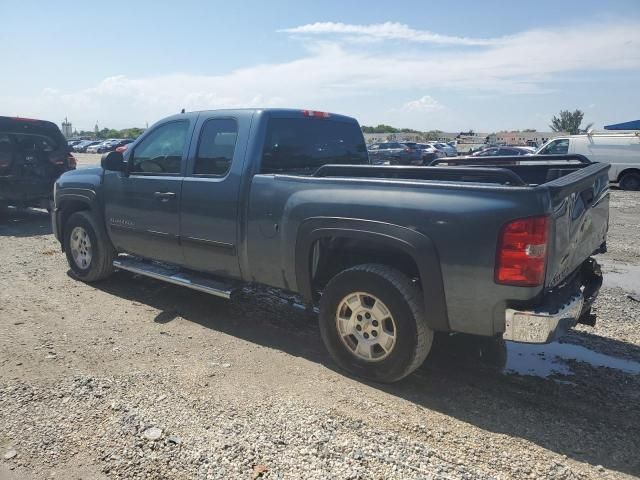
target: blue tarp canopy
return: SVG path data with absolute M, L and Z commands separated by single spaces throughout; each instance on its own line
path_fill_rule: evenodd
M 607 130 L 640 130 L 640 120 L 634 120 L 636 121 L 631 121 L 617 124 L 609 125 L 603 127 Z

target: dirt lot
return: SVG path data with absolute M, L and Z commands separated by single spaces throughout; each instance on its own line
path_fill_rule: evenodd
M 466 339 L 451 339 L 416 372 L 400 384 L 384 386 L 358 381 L 337 371 L 323 348 L 314 317 L 285 299 L 263 291 L 247 291 L 231 303 L 201 293 L 120 272 L 101 284 L 87 285 L 73 279 L 51 231 L 45 211 L 10 212 L 0 223 L 0 479 L 19 479 L 362 478 L 442 478 L 446 479 L 525 478 L 628 478 L 640 475 L 640 248 L 640 194 L 615 190 L 612 194 L 610 252 L 603 256 L 608 283 L 597 303 L 598 327 L 582 327 L 565 338 L 565 343 L 531 347 L 508 345 L 506 366 L 502 367 L 500 345 L 480 350 Z

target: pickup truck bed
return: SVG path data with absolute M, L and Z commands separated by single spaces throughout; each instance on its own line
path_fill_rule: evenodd
M 428 354 L 435 331 L 456 332 L 534 342 L 547 342 L 578 321 L 593 323 L 590 309 L 602 279 L 592 255 L 604 250 L 608 223 L 608 167 L 577 156 L 551 158 L 523 157 L 482 159 L 447 158 L 430 167 L 372 166 L 368 161 L 361 132 L 353 119 L 337 115 L 295 110 L 230 110 L 175 115 L 156 124 L 122 155 L 113 153 L 103 157 L 103 168 L 66 174 L 58 181 L 53 224 L 73 271 L 81 279 L 92 282 L 106 277 L 116 267 L 227 297 L 232 295 L 234 286 L 252 281 L 303 295 L 308 303 L 320 305 L 320 328 L 327 348 L 339 365 L 353 373 L 380 381 L 395 381 L 413 371 Z M 150 159 L 147 152 L 157 133 L 179 122 L 187 140 L 183 153 Z M 210 145 L 215 153 L 204 174 L 198 174 L 200 144 Z M 137 172 L 138 155 L 153 172 Z M 210 138 L 209 122 L 217 122 L 218 133 Z M 161 173 L 160 168 L 176 168 L 172 175 Z

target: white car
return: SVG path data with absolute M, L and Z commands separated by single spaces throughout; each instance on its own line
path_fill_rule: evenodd
M 431 145 L 435 148 L 443 152 L 444 152 L 445 156 L 450 157 L 454 157 L 458 155 L 458 153 L 456 147 L 450 145 L 445 143 L 437 142 L 433 142 L 429 144 Z
M 86 148 L 86 153 L 98 153 L 98 149 L 105 143 L 103 141 L 102 143 L 98 143 L 90 146 Z
M 595 133 L 554 138 L 542 146 L 535 154 L 541 155 L 562 154 L 582 154 L 590 160 L 596 162 L 608 163 L 612 166 L 609 171 L 609 181 L 614 182 L 619 182 L 620 188 L 627 190 L 640 190 L 640 131 L 630 133 Z

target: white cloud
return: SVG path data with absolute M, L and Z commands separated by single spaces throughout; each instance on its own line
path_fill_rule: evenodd
M 38 95 L 22 98 L 0 94 L 0 103 L 6 113 L 62 120 L 66 115 L 79 127 L 92 127 L 97 119 L 103 125 L 118 127 L 144 124 L 185 108 L 189 110 L 232 107 L 273 106 L 327 110 L 359 116 L 358 97 L 394 99 L 421 91 L 451 91 L 468 95 L 541 93 L 549 89 L 548 81 L 565 72 L 587 73 L 600 70 L 623 70 L 640 71 L 640 23 L 616 23 L 573 26 L 555 30 L 533 30 L 510 36 L 508 41 L 472 50 L 456 48 L 424 52 L 403 49 L 385 53 L 383 66 L 376 48 L 367 49 L 364 43 L 354 49 L 337 43 L 317 42 L 311 45 L 308 53 L 293 61 L 256 65 L 217 75 L 198 75 L 179 73 L 135 78 L 121 74 L 108 77 L 94 85 L 77 91 L 61 92 L 47 88 Z M 437 104 L 428 96 L 405 105 L 408 109 L 432 108 Z M 378 113 L 380 121 L 384 121 L 385 106 Z M 348 102 L 351 110 L 344 110 Z
M 444 106 L 432 97 L 427 94 L 419 99 L 407 102 L 402 106 L 402 110 L 410 112 L 431 112 L 440 110 L 444 109 Z
M 349 39 L 358 37 L 375 40 L 403 40 L 412 42 L 454 45 L 494 45 L 505 42 L 507 38 L 497 39 L 479 39 L 464 37 L 441 35 L 430 31 L 414 29 L 405 24 L 390 22 L 366 25 L 350 24 L 335 22 L 318 22 L 280 30 L 280 32 L 296 34 L 317 35 L 335 34 L 340 35 L 347 35 Z

